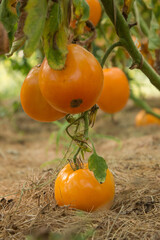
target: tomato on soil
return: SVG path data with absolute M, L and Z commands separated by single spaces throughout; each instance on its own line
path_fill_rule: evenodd
M 21 88 L 20 99 L 21 97 L 21 102 L 23 109 L 26 113 L 28 115 L 32 118 L 38 121 L 44 122 L 48 122 L 55 121 L 65 116 L 65 114 L 56 110 L 48 104 L 41 94 L 38 81 L 39 81 L 39 72 L 40 68 L 38 67 L 34 67 L 29 73 L 24 81 L 22 86 Z
M 64 69 L 60 70 L 55 70 L 51 68 L 48 64 L 47 59 L 44 59 L 40 69 L 39 82 L 40 88 L 43 96 L 47 101 L 52 106 L 59 111 L 73 114 L 83 112 L 91 108 L 97 101 L 99 97 L 103 87 L 103 72 L 101 66 L 93 55 L 82 47 L 73 43 L 68 46 L 68 53 Z
M 103 69 L 104 77 L 104 84 L 102 92 L 99 99 L 98 100 L 97 104 L 99 105 L 100 109 L 107 113 L 113 114 L 121 110 L 126 104 L 128 100 L 129 96 L 129 84 L 127 78 L 122 70 L 118 68 L 114 67 L 113 68 L 105 69 Z
M 61 206 L 67 205 L 74 208 L 86 211 L 93 211 L 99 208 L 103 207 L 107 209 L 111 207 L 114 197 L 115 192 L 115 188 L 114 179 L 112 173 L 107 168 L 107 174 L 105 182 L 101 184 L 95 178 L 93 173 L 88 168 L 88 164 L 85 164 L 83 169 L 79 169 L 75 171 L 71 168 L 70 164 L 67 164 L 60 172 L 55 182 L 55 198 L 58 205 Z
M 135 122 L 136 126 L 144 126 L 152 124 L 158 124 L 159 126 L 160 122 L 160 119 L 159 119 L 152 115 L 147 113 L 143 110 L 142 110 L 136 115 Z M 154 108 L 153 111 L 158 114 L 160 114 L 160 109 Z

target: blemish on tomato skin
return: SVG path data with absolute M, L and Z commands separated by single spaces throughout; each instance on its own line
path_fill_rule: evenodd
M 70 103 L 71 108 L 76 108 L 80 106 L 83 102 L 83 100 L 81 99 L 73 99 Z

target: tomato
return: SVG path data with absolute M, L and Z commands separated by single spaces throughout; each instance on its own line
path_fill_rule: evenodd
M 89 18 L 89 19 L 93 24 L 95 26 L 97 25 L 101 17 L 102 10 L 99 0 L 86 0 L 87 4 L 88 3 L 90 9 Z
M 143 110 L 142 110 L 136 115 L 135 122 L 136 126 L 143 126 L 153 124 L 158 124 L 159 126 L 160 122 L 160 119 L 159 119 L 152 115 L 147 113 Z M 153 110 L 155 113 L 160 114 L 160 109 L 154 108 Z
M 21 102 L 23 109 L 26 113 L 28 115 L 32 118 L 39 121 L 44 122 L 48 122 L 55 121 L 65 116 L 65 114 L 61 112 L 59 112 L 49 105 L 43 97 L 40 91 L 38 80 L 39 80 L 39 67 L 34 67 L 29 73 L 24 81 L 22 86 L 21 88 L 20 99 L 21 97 Z
M 83 112 L 91 108 L 97 101 L 98 97 L 99 97 L 103 87 L 103 72 L 101 66 L 93 55 L 82 47 L 76 44 L 72 44 L 68 46 L 68 53 L 64 69 L 60 70 L 53 70 L 48 64 L 47 59 L 44 60 L 41 66 L 39 78 L 39 83 L 42 94 L 49 104 L 59 111 L 73 114 Z
M 127 79 L 125 75 L 121 69 L 114 67 L 112 68 L 103 70 L 104 76 L 104 84 L 102 92 L 99 99 L 98 98 L 97 104 L 99 105 L 100 109 L 107 113 L 113 114 L 121 110 L 126 104 L 128 100 L 129 96 L 129 84 Z
M 86 0 L 87 4 L 88 2 L 89 8 L 89 18 L 88 20 L 92 22 L 94 26 L 96 26 L 100 20 L 101 16 L 102 10 L 99 0 Z M 70 26 L 73 28 L 77 27 L 76 26 L 76 20 L 75 18 L 72 22 L 71 20 Z M 80 17 L 76 16 L 77 19 Z M 87 30 L 90 28 L 86 28 Z
M 93 211 L 99 208 L 104 207 L 109 209 L 111 207 L 114 197 L 115 192 L 115 188 L 114 179 L 112 173 L 107 169 L 107 174 L 105 182 L 101 184 L 95 178 L 93 173 L 88 168 L 88 164 L 85 164 L 83 169 L 79 169 L 74 172 L 68 163 L 60 172 L 55 182 L 55 198 L 58 205 L 61 206 L 67 205 L 74 208 L 86 211 Z

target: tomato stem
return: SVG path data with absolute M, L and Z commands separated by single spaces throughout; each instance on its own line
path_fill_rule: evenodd
M 122 43 L 119 41 L 115 43 L 109 47 L 105 53 L 101 62 L 102 69 L 104 65 L 106 60 L 107 60 L 107 59 L 109 55 L 115 47 L 122 46 Z
M 88 139 L 89 125 L 89 123 L 88 112 L 87 110 L 84 114 L 84 136 L 87 141 Z
M 77 171 L 79 168 L 80 168 L 77 162 L 77 157 L 81 149 L 81 147 L 79 147 L 73 158 L 73 160 Z M 82 144 L 81 143 L 81 145 L 82 145 Z
M 93 140 L 89 137 L 90 142 L 91 142 L 94 154 L 96 154 L 97 155 L 96 151 Z
M 107 0 L 101 0 L 102 3 L 104 7 L 106 13 L 112 22 L 115 27 L 116 32 L 119 37 L 121 42 L 123 46 L 129 53 L 132 58 L 134 63 L 134 67 L 139 68 L 150 80 L 150 81 L 156 88 L 160 90 L 160 77 L 156 72 L 147 62 L 143 57 L 142 55 L 135 45 L 130 34 L 130 30 L 128 24 L 120 11 L 117 7 L 115 3 L 115 1 L 111 0 L 105 1 Z M 142 60 L 143 58 L 143 62 Z

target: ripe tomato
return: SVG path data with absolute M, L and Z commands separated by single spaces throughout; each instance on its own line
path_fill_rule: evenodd
M 93 173 L 88 168 L 88 164 L 84 164 L 84 169 L 80 169 L 73 171 L 70 165 L 71 164 L 67 164 L 60 172 L 55 182 L 55 197 L 56 201 L 59 206 L 69 205 L 70 207 L 86 211 L 93 211 L 101 207 L 106 207 L 108 210 L 111 206 L 114 198 L 115 188 L 114 179 L 112 173 L 107 169 L 107 174 L 105 182 L 101 184 L 95 178 Z
M 113 114 L 121 110 L 126 104 L 128 100 L 129 96 L 129 84 L 127 79 L 125 75 L 121 69 L 114 67 L 112 68 L 103 70 L 104 76 L 104 84 L 102 92 L 99 99 L 98 100 L 97 104 L 99 105 L 100 109 L 107 113 Z
M 89 19 L 93 24 L 95 26 L 97 25 L 101 17 L 102 10 L 99 0 L 86 0 L 87 4 L 88 3 L 90 9 L 89 18 Z
M 143 126 L 153 124 L 158 124 L 159 126 L 160 122 L 160 119 L 159 119 L 154 116 L 147 113 L 143 110 L 142 110 L 136 115 L 135 122 L 136 126 Z M 158 114 L 160 114 L 160 109 L 154 108 L 153 111 Z
M 53 70 L 48 64 L 47 59 L 44 60 L 41 66 L 39 78 L 39 83 L 42 94 L 49 104 L 59 111 L 73 114 L 83 112 L 91 108 L 97 101 L 98 97 L 99 97 L 103 87 L 103 72 L 101 66 L 93 55 L 82 47 L 76 44 L 72 44 L 68 46 L 68 53 L 64 69 L 60 70 Z
M 43 122 L 48 122 L 55 121 L 65 116 L 65 114 L 61 112 L 59 112 L 50 106 L 43 97 L 40 91 L 39 84 L 38 85 L 39 71 L 40 67 L 34 67 L 29 73 L 24 81 L 22 86 L 21 89 L 20 97 L 21 99 L 21 103 L 24 110 L 30 117 L 36 120 Z
M 94 26 L 96 26 L 100 20 L 101 16 L 102 10 L 99 0 L 86 0 L 87 4 L 88 2 L 89 8 L 89 21 L 91 21 L 92 22 Z M 70 26 L 73 28 L 77 27 L 76 26 L 76 22 L 75 18 L 72 22 L 71 20 Z M 78 20 L 78 15 L 77 18 Z M 90 28 L 85 28 L 88 29 Z

